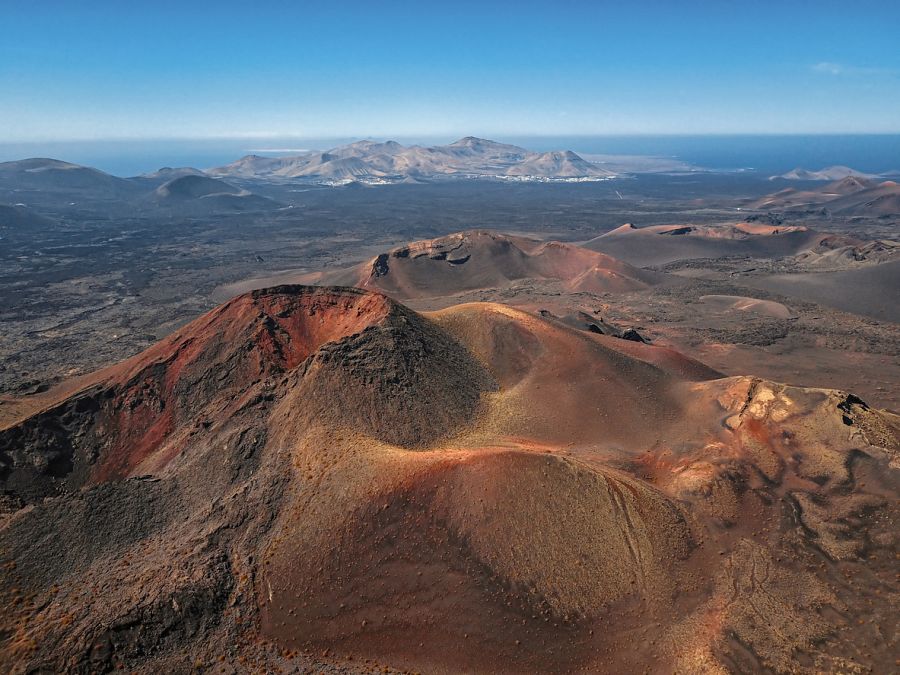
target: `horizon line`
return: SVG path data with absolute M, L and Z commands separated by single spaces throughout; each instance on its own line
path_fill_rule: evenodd
M 663 137 L 681 138 L 700 137 L 793 137 L 864 136 L 900 136 L 900 129 L 892 131 L 819 131 L 803 132 L 799 131 L 783 132 L 734 131 L 694 132 L 635 132 L 551 133 L 531 132 L 509 133 L 458 133 L 437 132 L 421 134 L 416 133 L 384 134 L 338 134 L 316 135 L 281 134 L 248 134 L 220 135 L 126 136 L 10 139 L 0 140 L 0 146 L 7 145 L 47 143 L 103 143 L 126 142 L 193 141 L 259 141 L 269 139 L 289 140 L 343 140 L 352 138 L 357 140 L 402 139 L 445 137 L 459 139 L 473 137 L 488 140 L 495 138 L 604 138 Z

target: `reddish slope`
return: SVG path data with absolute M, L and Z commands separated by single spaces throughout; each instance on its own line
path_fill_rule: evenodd
M 900 185 L 893 181 L 885 181 L 880 183 L 854 176 L 850 176 L 842 180 L 831 183 L 818 190 L 799 191 L 789 188 L 764 197 L 750 204 L 750 208 L 765 210 L 794 210 L 806 208 L 824 208 L 831 212 L 846 215 L 874 217 L 894 215 L 900 214 Z
M 831 211 L 845 215 L 852 215 L 876 217 L 881 216 L 895 216 L 900 215 L 900 184 L 893 181 L 885 181 L 880 184 L 850 193 L 828 202 L 826 207 Z
M 362 264 L 338 271 L 295 275 L 285 274 L 270 278 L 253 279 L 217 289 L 217 296 L 226 297 L 275 283 L 294 283 L 353 286 L 379 291 L 399 300 L 418 298 L 446 297 L 480 289 L 503 288 L 522 283 L 550 284 L 565 292 L 614 293 L 641 290 L 665 280 L 664 275 L 636 268 L 612 257 L 574 245 L 552 241 L 547 242 L 486 231 L 467 231 L 429 240 L 414 242 L 381 254 Z
M 264 632 L 291 646 L 373 657 L 399 667 L 439 672 L 595 670 L 650 666 L 661 658 L 674 670 L 714 669 L 729 634 L 754 646 L 751 653 L 782 670 L 792 668 L 795 650 L 816 651 L 812 644 L 830 634 L 827 621 L 810 618 L 820 604 L 836 602 L 823 579 L 776 564 L 768 551 L 784 536 L 778 555 L 800 555 L 779 523 L 783 504 L 805 499 L 811 536 L 838 555 L 845 555 L 833 522 L 859 502 L 885 509 L 884 484 L 864 491 L 847 470 L 847 425 L 859 427 L 871 442 L 897 445 L 884 419 L 839 394 L 785 388 L 741 377 L 687 385 L 679 377 L 609 349 L 602 337 L 575 331 L 499 305 L 454 306 L 431 317 L 466 346 L 489 371 L 500 389 L 486 395 L 480 416 L 448 440 L 410 453 L 371 439 L 364 428 L 330 419 L 311 436 L 292 444 L 291 455 L 300 472 L 311 477 L 297 493 L 297 507 L 279 522 L 258 586 Z M 650 626 L 671 647 L 634 647 L 627 635 Z M 300 396 L 286 398 L 272 418 L 286 423 Z M 735 592 L 735 581 L 754 575 L 753 569 L 770 570 Z M 324 439 L 345 438 L 322 454 Z M 816 512 L 817 499 L 832 506 Z M 848 481 L 854 484 L 852 498 L 844 491 Z M 699 580 L 714 579 L 714 589 Z
M 602 251 L 631 264 L 641 266 L 661 265 L 678 260 L 740 256 L 774 258 L 792 255 L 815 246 L 825 236 L 801 226 L 773 226 L 754 223 L 739 223 L 731 225 L 712 226 L 682 225 L 651 226 L 638 228 L 629 223 L 585 243 L 583 247 L 597 251 Z
M 630 266 L 611 257 L 568 244 L 557 242 L 547 242 L 483 231 L 471 231 L 409 244 L 380 255 L 373 260 L 351 270 L 321 277 L 322 283 L 344 283 L 379 290 L 399 299 L 454 295 L 475 289 L 504 287 L 519 281 L 528 280 L 557 282 L 566 290 L 572 292 L 622 292 L 645 288 L 659 280 L 659 276 Z
M 461 305 L 424 317 L 366 290 L 285 287 L 239 297 L 137 358 L 95 376 L 92 400 L 81 394 L 58 403 L 41 425 L 31 417 L 3 432 L 4 470 L 29 453 L 39 459 L 68 441 L 75 449 L 68 475 L 97 466 L 93 480 L 153 471 L 151 480 L 111 480 L 41 501 L 54 487 L 70 488 L 63 465 L 44 483 L 1 476 L 5 490 L 34 502 L 11 512 L 0 526 L 0 602 L 11 610 L 0 617 L 0 660 L 20 671 L 188 670 L 226 655 L 249 669 L 328 670 L 312 653 L 352 669 L 369 658 L 399 668 L 438 672 L 758 671 L 889 670 L 894 659 L 890 637 L 898 594 L 894 557 L 898 514 L 898 421 L 841 392 L 793 388 L 744 377 L 687 382 L 673 353 L 594 335 L 497 304 Z M 161 427 L 148 451 L 133 430 Z M 33 436 L 59 422 L 54 439 Z M 52 463 L 38 461 L 30 469 L 35 476 Z M 142 414 L 127 417 L 132 399 Z
M 322 344 L 353 334 L 384 319 L 389 310 L 388 301 L 382 296 L 351 290 L 308 289 L 302 292 L 286 287 L 243 295 L 187 325 L 142 354 L 99 373 L 85 382 L 82 391 L 36 413 L 16 427 L 0 432 L 0 446 L 20 446 L 6 481 L 25 495 L 41 493 L 60 480 L 69 489 L 91 481 L 125 477 L 135 472 L 161 469 L 165 461 L 179 451 L 195 426 L 209 415 L 230 415 L 245 402 L 244 395 L 249 385 L 280 372 L 293 369 Z

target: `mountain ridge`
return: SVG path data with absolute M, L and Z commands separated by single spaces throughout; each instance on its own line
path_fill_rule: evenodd
M 817 188 L 804 189 L 786 188 L 753 201 L 748 206 L 752 209 L 767 211 L 782 210 L 790 212 L 820 210 L 847 216 L 860 216 L 869 217 L 892 216 L 900 214 L 900 184 L 892 180 L 880 181 L 854 175 L 844 177 Z
M 877 179 L 879 175 L 862 172 L 846 166 L 840 165 L 833 165 L 817 170 L 811 170 L 799 167 L 780 175 L 771 176 L 769 180 L 777 180 L 781 179 L 785 180 L 808 181 L 838 181 L 848 177 L 855 177 L 869 179 Z
M 509 287 L 518 283 L 544 284 L 573 292 L 616 293 L 646 289 L 667 280 L 664 274 L 636 268 L 611 256 L 563 242 L 545 241 L 487 230 L 467 230 L 432 239 L 415 241 L 395 247 L 353 267 L 318 273 L 281 274 L 277 277 L 245 280 L 217 289 L 216 294 L 220 299 L 255 288 L 281 283 L 352 286 L 378 291 L 398 300 L 453 295 L 480 289 Z
M 313 178 L 321 180 L 400 180 L 404 178 L 431 179 L 454 177 L 480 177 L 561 180 L 579 178 L 597 180 L 612 177 L 613 173 L 587 161 L 571 151 L 534 152 L 514 145 L 468 136 L 446 145 L 424 147 L 418 145 L 404 146 L 394 141 L 378 142 L 364 140 L 333 148 L 324 152 L 312 151 L 292 156 L 272 157 L 248 155 L 229 164 L 207 170 L 210 175 L 228 177 L 282 179 Z

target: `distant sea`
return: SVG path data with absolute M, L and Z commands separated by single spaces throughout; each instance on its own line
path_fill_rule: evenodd
M 512 143 L 538 151 L 567 149 L 586 154 L 649 155 L 675 158 L 699 167 L 721 171 L 754 171 L 769 175 L 781 173 L 799 167 L 814 169 L 839 164 L 870 173 L 900 171 L 900 134 L 887 135 L 783 135 L 659 136 L 493 136 L 493 140 Z M 290 154 L 309 149 L 324 150 L 359 138 L 306 139 L 288 138 L 245 139 L 229 139 L 37 142 L 19 143 L 0 142 L 0 162 L 31 157 L 49 157 L 94 167 L 119 176 L 132 176 L 154 171 L 162 167 L 192 166 L 203 169 L 228 163 L 247 154 L 276 155 Z M 438 144 L 456 140 L 448 137 L 416 138 L 395 137 L 401 143 Z

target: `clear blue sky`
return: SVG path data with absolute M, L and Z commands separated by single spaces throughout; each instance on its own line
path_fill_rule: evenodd
M 549 2 L 382 2 L 168 1 L 60 1 L 0 0 L 0 140 L 275 136 L 279 137 L 556 134 L 900 132 L 900 2 L 833 1 L 797 2 L 676 2 Z

